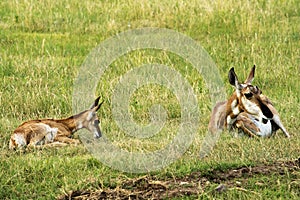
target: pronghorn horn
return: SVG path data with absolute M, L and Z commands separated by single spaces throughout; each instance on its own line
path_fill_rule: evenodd
M 254 65 L 249 74 L 248 77 L 245 82 L 247 84 L 251 84 L 252 80 L 253 81 L 255 73 L 255 70 L 256 66 Z

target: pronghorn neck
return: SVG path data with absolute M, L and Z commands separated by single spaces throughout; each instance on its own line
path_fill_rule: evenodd
M 83 112 L 81 113 L 80 113 L 76 115 L 74 115 L 65 119 L 61 119 L 56 121 L 60 123 L 61 123 L 68 127 L 69 130 L 73 133 L 74 133 L 79 130 L 83 128 L 83 122 L 82 115 L 85 113 Z
M 243 110 L 240 104 L 241 99 L 240 98 L 241 94 L 237 92 L 234 92 L 230 99 L 229 100 L 230 107 L 230 111 L 227 111 L 233 114 L 231 115 L 236 116 Z
M 67 127 L 72 133 L 76 132 L 78 129 L 76 125 L 75 120 L 73 117 L 73 116 L 70 117 L 65 119 L 60 119 L 55 121 L 59 123 L 60 123 Z
M 236 90 L 231 96 L 227 102 L 226 109 L 226 123 L 227 128 L 230 128 L 232 124 L 236 121 L 236 117 L 238 116 L 241 111 L 242 113 L 242 107 L 240 105 L 240 97 L 239 99 L 240 94 L 237 94 Z

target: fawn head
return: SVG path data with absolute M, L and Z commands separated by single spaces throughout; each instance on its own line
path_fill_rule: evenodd
M 100 125 L 100 120 L 98 119 L 97 112 L 103 103 L 103 100 L 99 105 L 100 95 L 94 102 L 89 109 L 83 112 L 80 116 L 81 119 L 78 124 L 80 128 L 85 128 L 89 130 L 89 131 L 93 133 L 95 138 L 100 138 L 102 135 L 99 125 Z

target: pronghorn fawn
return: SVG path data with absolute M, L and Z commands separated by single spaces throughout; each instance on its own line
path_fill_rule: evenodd
M 85 128 L 89 131 L 93 133 L 95 138 L 101 137 L 101 133 L 99 125 L 100 122 L 97 116 L 97 112 L 101 106 L 103 102 L 99 103 L 100 96 L 94 102 L 90 108 L 80 113 L 64 119 L 49 119 L 31 120 L 25 122 L 15 129 L 10 139 L 9 148 L 14 149 L 22 147 L 53 146 L 63 146 L 67 144 L 80 144 L 80 140 L 71 138 L 74 133 L 80 129 Z
M 258 87 L 251 84 L 254 78 L 255 71 L 255 67 L 254 65 L 244 83 L 240 83 L 236 74 L 233 67 L 228 73 L 229 83 L 235 87 L 235 91 L 227 101 L 219 102 L 215 105 L 212 113 L 209 124 L 209 132 L 215 133 L 219 130 L 236 128 L 243 133 L 249 135 L 250 137 L 257 136 L 267 137 L 270 136 L 280 128 L 286 136 L 290 137 L 289 133 L 286 130 L 281 121 L 278 113 L 271 102 L 262 92 Z

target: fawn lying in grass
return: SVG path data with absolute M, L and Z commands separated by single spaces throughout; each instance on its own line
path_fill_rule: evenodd
M 71 137 L 74 133 L 80 129 L 85 128 L 94 134 L 94 137 L 97 138 L 101 137 L 101 133 L 99 125 L 100 122 L 97 116 L 97 112 L 101 106 L 103 102 L 99 103 L 100 96 L 98 97 L 89 109 L 84 111 L 80 113 L 64 119 L 49 119 L 31 120 L 25 122 L 15 129 L 10 139 L 9 148 L 12 149 L 23 147 L 48 146 L 63 146 L 67 144 L 78 144 L 81 142 L 77 139 L 72 139 Z

